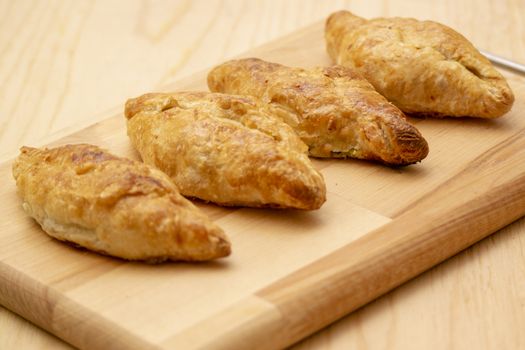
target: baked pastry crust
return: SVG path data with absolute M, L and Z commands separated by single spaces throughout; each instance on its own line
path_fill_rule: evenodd
M 347 11 L 340 11 L 331 15 L 326 22 L 325 34 L 328 53 L 336 63 L 357 69 L 379 92 L 406 113 L 410 113 L 434 116 L 468 116 L 486 118 L 495 118 L 503 115 L 511 109 L 514 99 L 513 94 L 505 79 L 479 51 L 463 36 L 447 26 L 431 21 L 420 21 L 409 18 L 380 18 L 366 20 Z
M 70 242 L 97 252 L 130 260 L 145 260 L 151 262 L 170 260 L 203 261 L 230 255 L 230 245 L 222 230 L 189 201 L 180 195 L 176 187 L 166 175 L 155 169 L 139 162 L 115 156 L 95 146 L 84 144 L 78 144 L 49 149 L 23 147 L 13 166 L 13 175 L 26 212 L 38 222 L 46 233 L 59 240 Z
M 203 92 L 181 92 L 177 93 L 152 93 L 127 101 L 125 111 L 129 138 L 146 163 L 152 165 L 163 171 L 171 177 L 183 195 L 193 197 L 227 206 L 239 206 L 293 208 L 310 210 L 319 208 L 326 201 L 326 188 L 322 176 L 313 166 L 307 156 L 307 148 L 288 125 L 270 115 L 253 98 Z
M 229 61 L 216 67 L 208 74 L 208 87 L 213 91 L 256 96 L 266 103 L 270 112 L 278 116 L 295 130 L 300 137 L 309 147 L 310 155 L 316 157 L 347 157 L 380 161 L 392 165 L 405 165 L 421 161 L 428 154 L 428 145 L 417 129 L 407 122 L 403 113 L 374 90 L 372 86 L 359 74 L 354 70 L 340 66 L 305 69 L 288 67 L 254 58 Z

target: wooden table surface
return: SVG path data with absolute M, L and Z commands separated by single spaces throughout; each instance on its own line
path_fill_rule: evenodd
M 396 0 L 340 1 L 291 0 L 243 1 L 157 1 L 139 0 L 88 1 L 0 0 L 0 161 L 13 157 L 21 145 L 38 145 L 97 121 L 110 110 L 121 107 L 128 97 L 159 89 L 164 85 L 315 21 L 323 20 L 331 12 L 345 7 L 365 17 L 386 16 L 406 16 L 440 21 L 458 30 L 480 48 L 525 63 L 525 0 L 450 0 L 444 1 Z M 297 345 L 297 349 L 434 349 L 512 349 L 525 348 L 525 217 L 497 233 Z M 0 306 L 0 349 L 71 348 L 67 344 Z

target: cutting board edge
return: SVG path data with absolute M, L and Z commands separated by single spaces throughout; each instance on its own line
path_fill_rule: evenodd
M 494 147 L 489 152 L 478 157 L 471 167 L 461 171 L 457 176 L 473 178 L 483 176 L 484 181 L 481 185 L 490 189 L 485 192 L 462 187 L 463 181 L 456 180 L 448 187 L 441 187 L 421 201 L 421 206 L 413 207 L 384 225 L 255 293 L 250 299 L 267 306 L 259 308 L 239 325 L 239 330 L 245 337 L 236 334 L 220 320 L 228 319 L 231 310 L 244 310 L 247 306 L 245 299 L 224 311 L 164 341 L 162 345 L 166 348 L 185 343 L 183 338 L 198 339 L 206 334 L 216 334 L 218 342 L 217 349 L 242 348 L 244 343 L 259 344 L 262 350 L 289 346 L 435 266 L 525 215 L 525 171 L 512 173 L 508 171 L 518 161 L 525 165 L 525 137 L 517 133 Z M 490 177 L 495 175 L 491 172 L 479 174 L 477 166 L 501 159 L 506 167 L 498 171 L 504 180 L 495 186 Z M 434 206 L 445 203 L 450 194 L 459 194 L 465 195 L 458 205 L 447 208 L 448 217 L 435 212 Z M 477 220 L 475 226 L 465 219 L 465 215 Z M 359 289 L 361 285 L 368 286 L 364 292 Z M 507 191 L 511 191 L 512 196 L 502 196 Z M 264 321 L 272 318 L 275 322 L 271 324 Z M 429 224 L 420 222 L 422 218 L 428 220 Z M 267 339 L 266 343 L 260 344 L 261 339 Z M 267 334 L 274 335 L 268 340 Z
M 4 280 L 0 289 L 0 304 L 15 313 L 36 325 L 81 349 L 89 348 L 136 349 L 153 348 L 157 346 L 149 342 L 121 327 L 116 323 L 103 317 L 84 306 L 67 297 L 67 295 L 28 276 L 9 265 L 0 261 L 0 279 Z M 77 331 L 79 326 L 82 331 Z

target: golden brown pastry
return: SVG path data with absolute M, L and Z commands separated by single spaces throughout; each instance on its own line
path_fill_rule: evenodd
M 381 18 L 366 20 L 346 11 L 333 13 L 327 20 L 325 33 L 328 53 L 336 63 L 357 69 L 383 95 L 406 113 L 411 113 L 436 116 L 468 116 L 486 118 L 495 118 L 503 115 L 512 107 L 514 96 L 505 79 L 477 49 L 463 36 L 447 26 L 431 21 L 419 21 L 409 18 Z
M 307 69 L 287 67 L 279 64 L 266 62 L 259 59 L 251 58 L 227 62 L 213 69 L 208 76 L 208 87 L 213 91 L 256 96 L 268 105 L 269 110 L 291 126 L 309 147 L 310 155 L 317 157 L 349 157 L 362 159 L 375 160 L 392 165 L 405 165 L 421 161 L 428 154 L 428 145 L 417 129 L 406 121 L 404 114 L 374 90 L 368 82 L 353 70 L 340 66 Z
M 202 199 L 224 205 L 310 209 L 318 209 L 326 199 L 326 188 L 321 174 L 315 170 L 307 156 L 307 148 L 288 125 L 268 114 L 254 99 L 228 95 L 199 92 L 182 92 L 178 93 L 157 93 L 149 94 L 127 101 L 125 111 L 129 137 L 145 163 L 155 166 L 169 175 L 177 185 L 183 195 Z
M 230 255 L 230 245 L 222 230 L 214 224 L 190 202 L 179 194 L 178 190 L 165 174 L 142 163 L 115 156 L 95 146 L 83 144 L 47 149 L 23 147 L 13 166 L 13 174 L 20 194 L 23 200 L 23 209 L 40 224 L 44 231 L 56 239 L 69 242 L 102 253 L 130 260 L 145 260 L 151 262 L 158 262 L 166 260 L 179 260 L 198 261 L 218 258 Z

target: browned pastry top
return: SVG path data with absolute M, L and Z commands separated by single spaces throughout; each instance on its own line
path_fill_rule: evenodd
M 405 112 L 437 116 L 469 116 L 487 118 L 499 117 L 509 111 L 515 98 L 505 79 L 477 49 L 463 36 L 447 26 L 431 21 L 420 21 L 409 18 L 379 18 L 368 20 L 358 17 L 347 11 L 340 11 L 331 15 L 327 20 L 325 33 L 328 53 L 336 63 L 357 69 L 383 95 Z
M 159 168 L 170 176 L 184 195 L 198 198 L 223 205 L 309 209 L 317 209 L 326 201 L 326 188 L 322 176 L 312 165 L 307 156 L 307 148 L 290 127 L 266 111 L 254 98 L 203 92 L 179 92 L 175 93 L 152 93 L 127 101 L 125 114 L 128 119 L 128 135 L 145 162 Z
M 78 144 L 49 149 L 24 148 L 12 167 L 19 193 L 24 200 L 24 209 L 39 222 L 45 231 L 55 238 L 74 243 L 93 250 L 126 259 L 156 261 L 169 260 L 206 260 L 229 255 L 230 246 L 221 229 L 214 224 L 190 202 L 179 194 L 177 189 L 168 177 L 160 171 L 139 162 L 115 156 L 95 146 L 84 144 Z
M 423 159 L 428 154 L 428 145 L 417 129 L 407 122 L 402 112 L 374 90 L 372 86 L 358 73 L 354 70 L 340 66 L 324 67 L 305 69 L 288 67 L 254 58 L 230 61 L 216 67 L 208 74 L 208 85 L 212 91 L 256 96 L 269 106 L 269 110 L 291 126 L 308 146 L 310 154 L 317 157 L 349 157 L 375 160 L 394 165 L 402 165 L 414 163 Z

